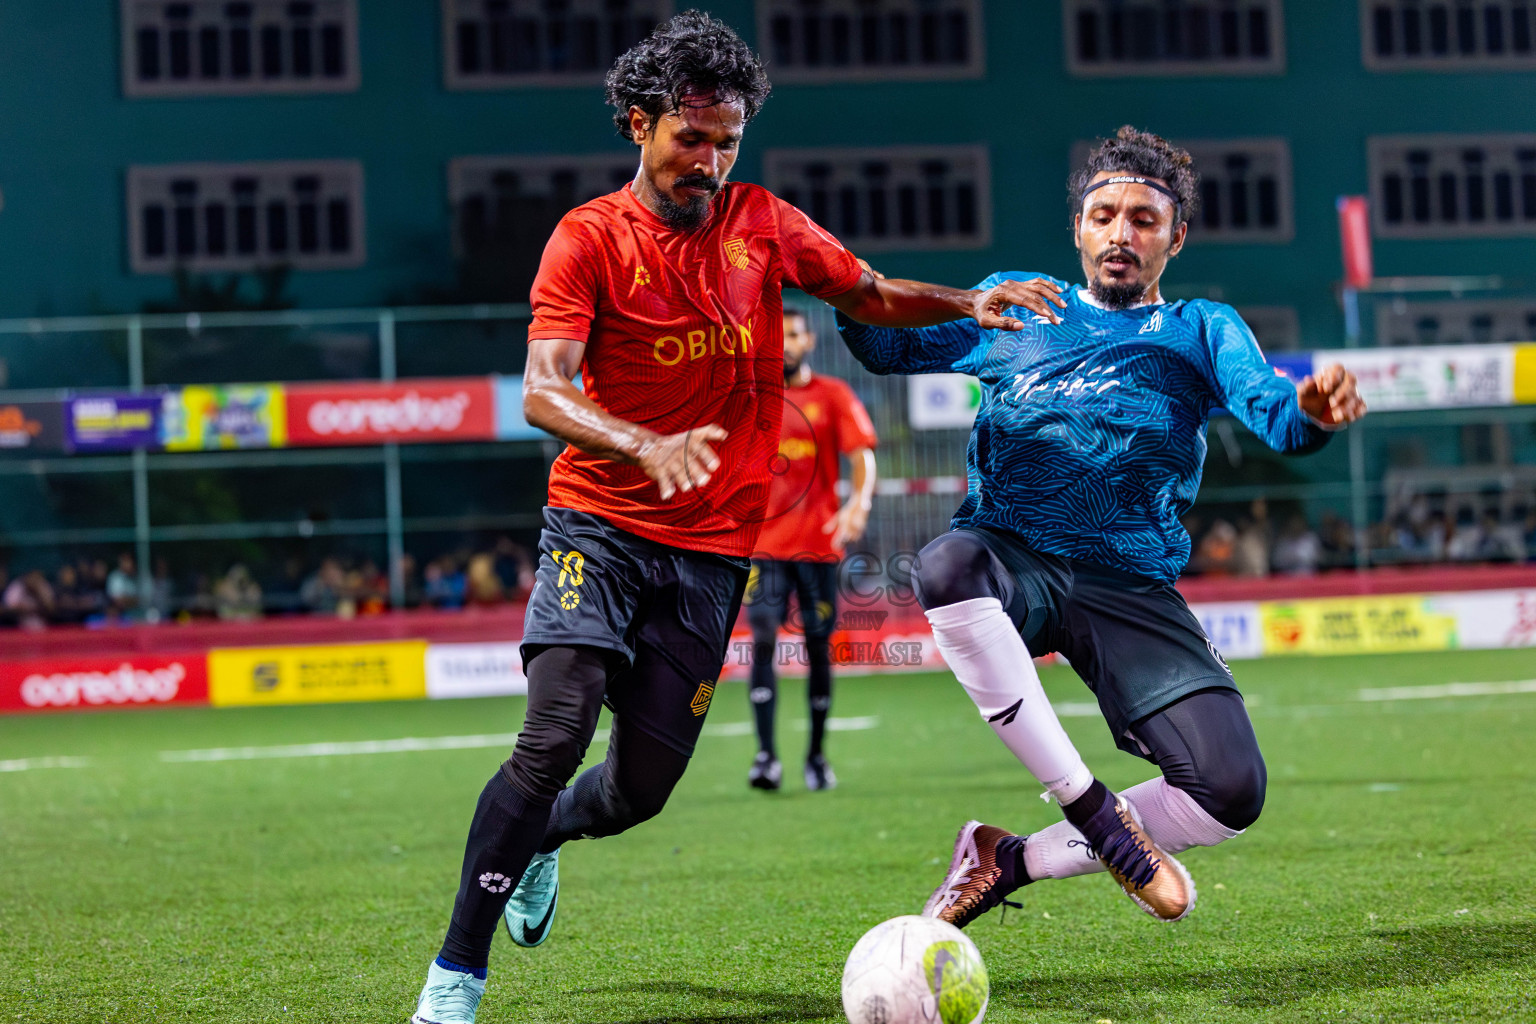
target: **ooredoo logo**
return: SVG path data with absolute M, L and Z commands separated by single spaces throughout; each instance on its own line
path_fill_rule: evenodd
M 20 697 L 26 706 L 35 708 L 162 702 L 174 701 L 188 672 L 180 661 L 155 669 L 139 669 L 126 662 L 114 669 L 103 671 L 85 671 L 27 675 L 20 684 Z
M 311 430 L 322 436 L 340 435 L 451 432 L 459 429 L 472 400 L 468 392 L 460 391 L 441 398 L 425 397 L 413 390 L 397 398 L 367 398 L 317 401 L 308 411 L 307 422 Z

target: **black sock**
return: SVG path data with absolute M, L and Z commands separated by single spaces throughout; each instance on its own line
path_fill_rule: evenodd
M 829 639 L 825 637 L 807 637 L 809 669 L 808 676 L 808 696 L 810 720 L 810 740 L 808 758 L 822 754 L 827 720 L 830 712 L 832 683 L 831 673 Z
M 1070 803 L 1062 805 L 1062 810 L 1067 820 L 1084 835 L 1095 850 L 1102 849 L 1105 840 L 1119 830 L 1119 822 L 1114 813 L 1115 795 L 1096 778 L 1089 789 L 1081 796 Z
M 1026 868 L 1024 854 L 1027 836 L 1006 837 L 999 841 L 995 851 L 995 859 L 998 866 L 1002 871 L 998 884 L 999 890 L 1006 893 L 1033 881 Z
M 439 957 L 445 961 L 473 969 L 486 967 L 497 924 L 510 896 L 544 837 L 551 806 L 535 806 L 511 786 L 499 768 L 482 791 L 470 828 L 454 911 Z
M 776 653 L 776 642 L 754 642 L 749 695 L 753 711 L 760 750 L 776 756 L 775 727 L 777 683 L 773 661 Z

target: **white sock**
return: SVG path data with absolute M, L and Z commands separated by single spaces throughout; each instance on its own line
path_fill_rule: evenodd
M 1027 647 L 997 598 L 977 598 L 933 609 L 926 613 L 940 652 L 985 719 L 1022 764 L 1061 803 L 1069 803 L 1087 790 L 1094 779 L 1060 724 L 1045 695 Z
M 1198 805 L 1187 793 L 1159 777 L 1129 788 L 1121 794 L 1135 807 L 1149 836 L 1166 853 L 1177 854 L 1195 846 L 1213 846 L 1242 833 L 1223 826 Z M 1031 879 L 1064 878 L 1104 870 L 1087 840 L 1069 822 L 1061 821 L 1029 835 L 1023 851 L 1026 869 Z

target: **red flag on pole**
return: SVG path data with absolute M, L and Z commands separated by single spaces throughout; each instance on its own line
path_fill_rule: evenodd
M 1373 275 L 1373 267 L 1368 205 L 1366 196 L 1340 196 L 1336 201 L 1339 221 L 1344 272 L 1344 282 L 1346 287 L 1358 289 L 1370 285 Z

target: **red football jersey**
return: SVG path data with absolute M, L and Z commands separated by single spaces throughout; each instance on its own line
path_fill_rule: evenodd
M 550 471 L 548 504 L 590 512 L 640 536 L 680 548 L 738 556 L 752 552 L 764 518 L 783 408 L 782 287 L 791 286 L 823 298 L 848 292 L 863 274 L 853 255 L 796 209 L 755 184 L 731 183 L 717 197 L 710 221 L 698 231 L 677 231 L 643 205 L 627 186 L 569 212 L 548 242 L 531 295 L 533 318 L 528 339 L 569 339 L 586 343 L 581 372 L 585 394 L 609 413 L 664 435 L 714 423 L 730 435 L 712 446 L 722 461 L 707 485 L 661 501 L 656 484 L 640 469 L 566 447 Z
M 835 490 L 840 473 L 840 455 L 875 446 L 878 441 L 866 410 L 850 387 L 842 380 L 813 374 L 806 386 L 785 388 L 783 419 L 766 522 L 753 557 L 782 560 L 838 561 L 842 554 L 824 528 L 841 506 Z

